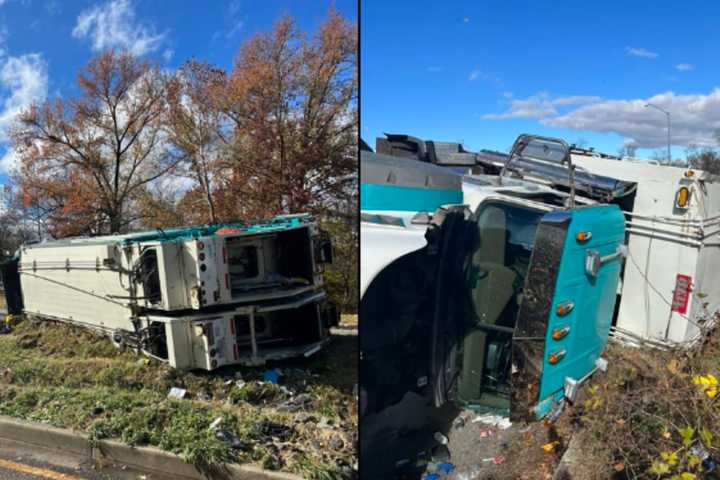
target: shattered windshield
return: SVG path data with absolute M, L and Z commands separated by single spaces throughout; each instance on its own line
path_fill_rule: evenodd
M 471 248 L 465 260 L 463 268 L 466 298 L 464 303 L 468 322 L 459 352 L 458 397 L 462 403 L 481 404 L 490 407 L 503 409 L 508 408 L 510 358 L 512 335 L 522 297 L 522 292 L 538 225 L 544 212 L 500 202 L 492 202 L 481 207 L 475 218 L 476 228 Z

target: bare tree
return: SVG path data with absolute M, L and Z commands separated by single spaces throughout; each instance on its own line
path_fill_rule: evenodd
M 65 100 L 60 98 L 34 106 L 22 113 L 11 137 L 21 160 L 19 181 L 20 187 L 30 204 L 35 199 L 57 198 L 53 207 L 62 214 L 50 217 L 62 234 L 74 233 L 79 229 L 83 232 L 119 232 L 127 229 L 133 218 L 128 206 L 145 186 L 173 169 L 178 161 L 166 149 L 161 120 L 166 107 L 166 89 L 161 73 L 146 62 L 140 61 L 131 54 L 108 51 L 91 60 L 83 72 L 78 75 L 78 84 L 82 93 L 79 97 Z M 75 226 L 68 219 L 81 222 Z
M 215 100 L 218 92 L 224 88 L 225 80 L 224 72 L 204 62 L 193 60 L 186 63 L 170 81 L 168 90 L 169 106 L 166 121 L 170 142 L 187 167 L 187 174 L 196 181 L 207 209 L 207 219 L 214 224 L 218 219 L 214 196 L 215 184 L 219 178 L 222 165 L 223 155 L 227 150 L 227 129 L 229 125 L 227 118 Z

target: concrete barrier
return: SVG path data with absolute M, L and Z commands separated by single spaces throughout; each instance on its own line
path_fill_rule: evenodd
M 0 416 L 0 437 L 25 444 L 87 457 L 92 460 L 103 459 L 149 473 L 157 473 L 167 475 L 180 480 L 228 480 L 232 479 L 251 480 L 303 480 L 298 476 L 286 473 L 267 471 L 255 466 L 231 464 L 198 468 L 183 461 L 181 457 L 154 447 L 134 447 L 112 440 L 91 441 L 86 434 L 57 428 L 42 424 L 27 422 Z

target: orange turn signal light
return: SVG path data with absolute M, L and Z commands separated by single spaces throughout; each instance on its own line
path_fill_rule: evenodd
M 548 357 L 548 363 L 553 364 L 553 365 L 558 363 L 564 358 L 566 354 L 566 350 L 565 349 L 561 349 L 551 353 Z
M 553 329 L 551 336 L 552 335 L 553 340 L 559 340 L 563 338 L 568 334 L 570 330 L 570 326 L 563 326 Z
M 582 231 L 584 232 L 578 232 L 575 237 L 578 242 L 584 242 L 588 240 L 592 237 L 592 233 L 588 231 L 586 232 Z
M 690 190 L 686 187 L 682 187 L 677 191 L 676 202 L 676 206 L 680 208 L 685 208 L 688 206 L 690 195 Z
M 565 316 L 571 312 L 574 307 L 574 302 L 570 301 L 566 301 L 561 303 L 556 306 L 556 314 L 559 316 Z

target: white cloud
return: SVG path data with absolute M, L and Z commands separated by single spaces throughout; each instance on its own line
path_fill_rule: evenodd
M 468 81 L 475 81 L 480 80 L 489 82 L 494 84 L 497 86 L 502 86 L 503 84 L 502 80 L 498 77 L 487 73 L 478 68 L 472 70 L 468 77 Z
M 717 135 L 720 130 L 720 87 L 706 94 L 677 94 L 673 92 L 666 92 L 649 97 L 623 100 L 607 99 L 591 96 L 556 97 L 545 92 L 522 99 L 510 98 L 508 109 L 503 113 L 486 115 L 482 118 L 493 120 L 516 118 L 529 118 L 536 119 L 543 125 L 568 128 L 575 130 L 617 134 L 624 138 L 627 143 L 632 143 L 642 148 L 655 148 L 664 146 L 667 140 L 667 121 L 665 116 L 655 109 L 645 107 L 649 102 L 671 112 L 671 136 L 673 145 L 717 146 Z
M 514 98 L 512 92 L 503 92 L 503 97 L 508 100 L 509 106 L 505 112 L 498 114 L 487 114 L 482 117 L 485 119 L 493 120 L 519 118 L 532 119 L 542 119 L 552 117 L 559 114 L 558 108 L 561 107 L 584 105 L 595 102 L 600 101 L 601 97 L 591 96 L 554 96 L 546 92 L 542 92 L 523 99 Z
M 675 68 L 680 71 L 690 71 L 694 69 L 694 66 L 691 64 L 683 63 L 675 65 Z
M 4 173 L 8 173 L 12 172 L 17 169 L 19 162 L 19 157 L 14 149 L 10 148 L 7 148 L 4 155 L 0 159 L 0 172 Z
M 164 60 L 167 62 L 170 62 L 174 56 L 175 52 L 173 49 L 168 49 L 165 49 L 162 55 Z
M 655 59 L 659 57 L 659 54 L 651 51 L 649 51 L 643 48 L 630 47 L 626 47 L 625 50 L 627 55 L 638 57 L 651 59 Z
M 97 51 L 113 48 L 127 50 L 136 55 L 140 56 L 158 49 L 165 38 L 166 32 L 158 34 L 152 26 L 141 24 L 136 22 L 134 7 L 130 0 L 112 0 L 102 5 L 97 5 L 85 10 L 78 16 L 76 25 L 72 33 L 74 37 L 82 39 L 89 37 L 92 41 L 92 50 Z
M 240 16 L 241 12 L 241 3 L 239 0 L 235 0 L 229 4 L 228 9 L 228 15 L 229 21 L 231 25 L 229 29 L 225 32 L 225 38 L 228 40 L 232 39 L 235 35 L 241 31 L 244 26 L 244 23 Z
M 16 120 L 18 114 L 36 102 L 42 102 L 47 97 L 48 80 L 47 65 L 41 54 L 33 53 L 15 57 L 11 56 L 4 59 L 0 68 L 0 122 L 0 142 L 7 143 L 8 139 L 8 130 Z M 17 166 L 18 158 L 17 153 L 8 147 L 0 160 L 0 172 L 7 173 Z
M 47 65 L 41 54 L 35 53 L 14 57 L 8 57 L 0 69 L 0 84 L 5 94 L 1 104 L 0 115 L 0 140 L 7 140 L 7 128 L 12 124 L 19 113 L 35 102 L 44 100 L 47 94 L 48 78 Z

